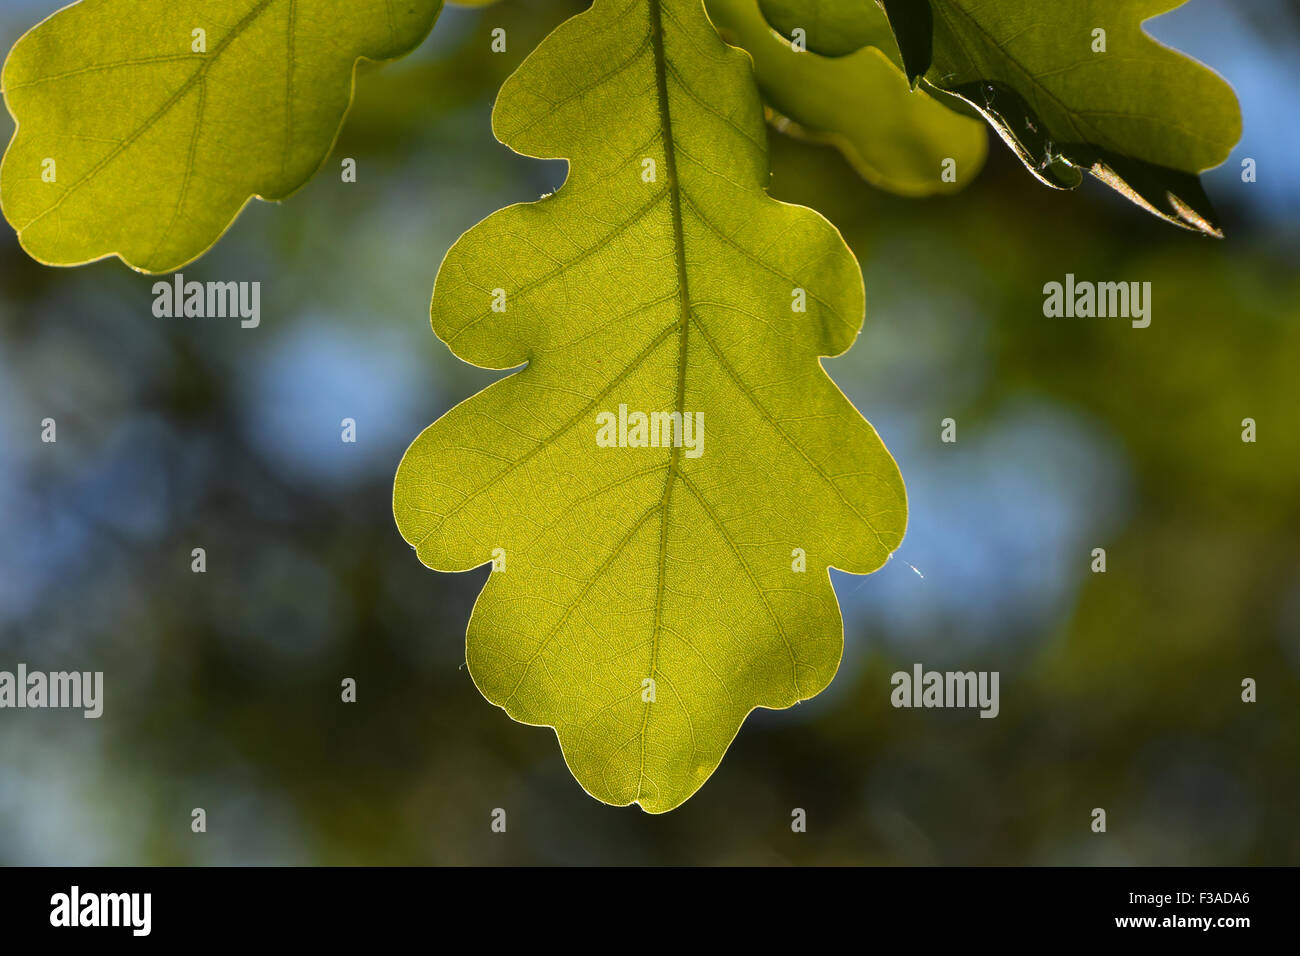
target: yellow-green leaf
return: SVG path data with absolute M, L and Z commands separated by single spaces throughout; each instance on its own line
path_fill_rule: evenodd
M 843 56 L 867 46 L 875 46 L 884 51 L 901 66 L 896 47 L 888 22 L 874 0 L 756 0 L 766 21 L 783 36 L 791 38 L 799 31 L 807 50 L 826 56 Z
M 883 564 L 904 535 L 906 502 L 898 468 L 876 434 L 824 372 L 818 359 L 849 348 L 863 319 L 863 287 L 856 261 L 835 229 L 814 211 L 769 199 L 765 126 L 748 56 L 722 43 L 698 0 L 597 0 L 590 10 L 559 26 L 503 86 L 492 120 L 499 139 L 527 156 L 571 159 L 568 181 L 553 196 L 498 211 L 457 240 L 438 273 L 432 304 L 433 329 L 460 358 L 482 367 L 518 370 L 453 409 L 421 434 L 404 456 L 395 481 L 394 510 L 399 529 L 426 566 L 459 572 L 492 561 L 494 568 L 469 620 L 466 651 L 470 673 L 484 696 L 521 722 L 554 727 L 570 769 L 584 788 L 602 801 L 663 812 L 687 800 L 715 769 L 747 714 L 755 707 L 782 708 L 815 695 L 829 683 L 842 656 L 842 622 L 827 567 L 867 574 Z M 679 416 L 680 429 L 658 419 L 654 445 L 640 446 L 635 413 Z
M 797 51 L 765 22 L 757 0 L 707 0 L 708 12 L 725 37 L 750 52 L 762 94 L 773 113 L 772 123 L 783 132 L 835 145 L 866 181 L 905 196 L 955 192 L 973 180 L 983 166 L 987 151 L 987 130 L 979 120 L 956 113 L 922 91 L 913 91 L 900 65 L 887 52 L 895 45 L 883 12 L 869 0 L 863 0 L 856 23 L 869 29 L 858 32 L 872 42 L 840 57 Z
M 427 35 L 442 5 L 441 0 L 166 0 L 81 0 L 46 19 L 20 39 L 5 62 L 2 79 L 5 101 L 18 126 L 0 169 L 0 203 L 29 255 L 48 264 L 75 265 L 116 254 L 135 269 L 170 272 L 200 255 L 217 240 L 250 198 L 283 199 L 309 179 L 328 155 L 351 99 L 355 64 L 360 58 L 387 59 L 407 53 Z

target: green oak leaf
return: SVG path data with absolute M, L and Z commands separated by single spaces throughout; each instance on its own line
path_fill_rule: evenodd
M 985 117 L 1037 178 L 1058 189 L 1078 186 L 1084 169 L 1147 210 L 1175 224 L 1210 235 L 1223 235 L 1198 174 L 1223 163 L 1241 135 L 1240 109 L 1231 87 L 1210 69 L 1152 39 L 1142 28 L 1143 21 L 1181 5 L 1181 0 L 949 0 L 881 0 L 898 37 L 909 76 L 962 98 Z
M 802 29 L 806 50 L 826 56 L 844 56 L 867 46 L 874 46 L 884 51 L 901 66 L 894 38 L 887 20 L 874 0 L 757 0 L 763 16 L 783 37 L 792 38 L 796 29 Z
M 835 145 L 866 181 L 904 196 L 954 192 L 968 184 L 982 168 L 987 152 L 987 132 L 980 120 L 958 114 L 922 91 L 913 92 L 900 66 L 884 51 L 894 45 L 884 13 L 869 0 L 864 0 L 865 21 L 881 31 L 873 39 L 887 46 L 866 45 L 844 56 L 830 57 L 795 50 L 762 18 L 758 0 L 707 0 L 708 13 L 725 37 L 750 52 L 760 89 L 772 113 L 773 124 L 783 132 Z
M 591 8 L 558 27 L 504 84 L 492 118 L 497 138 L 526 156 L 570 159 L 569 178 L 553 196 L 499 210 L 457 240 L 438 271 L 431 309 L 433 330 L 462 360 L 492 369 L 523 367 L 451 410 L 412 442 L 395 476 L 394 513 L 401 532 L 427 566 L 457 572 L 495 561 L 468 625 L 465 659 L 483 696 L 520 722 L 554 727 L 569 767 L 584 789 L 602 801 L 660 812 L 677 807 L 704 784 L 752 708 L 783 708 L 817 694 L 832 680 L 843 650 L 842 622 L 827 568 L 869 573 L 882 565 L 903 538 L 907 502 L 898 469 L 875 432 L 827 376 L 818 359 L 845 351 L 861 329 L 865 297 L 857 262 L 834 227 L 812 210 L 771 200 L 763 112 L 746 54 L 722 43 L 698 0 L 596 0 Z M 653 445 L 637 417 L 658 412 Z M 627 416 L 625 445 L 609 420 Z
M 0 204 L 28 254 L 47 264 L 74 265 L 113 255 L 142 272 L 171 272 L 199 256 L 218 239 L 251 197 L 279 200 L 294 192 L 321 166 L 333 145 L 352 96 L 355 67 L 359 59 L 387 60 L 408 52 L 427 35 L 442 6 L 441 0 L 119 0 L 82 0 L 55 13 L 21 37 L 6 60 L 0 82 L 17 127 L 0 169 Z

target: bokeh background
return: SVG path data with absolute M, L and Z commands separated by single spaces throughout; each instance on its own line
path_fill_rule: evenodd
M 856 347 L 826 366 L 895 453 L 910 490 L 911 527 L 895 559 L 869 578 L 835 575 L 847 627 L 844 664 L 828 692 L 788 711 L 754 713 L 713 778 L 681 809 L 660 817 L 595 803 L 568 774 L 551 731 L 516 724 L 478 695 L 464 667 L 464 625 L 487 570 L 447 576 L 424 569 L 394 529 L 390 481 L 405 445 L 428 423 L 495 377 L 456 360 L 428 329 L 427 304 L 439 261 L 456 236 L 495 209 L 557 188 L 565 166 L 520 158 L 491 138 L 488 113 L 500 81 L 579 3 L 510 0 L 484 10 L 449 8 L 417 54 L 361 76 L 356 103 L 328 169 L 283 206 L 254 203 L 186 278 L 261 280 L 263 324 L 154 318 L 149 279 L 111 261 L 71 270 L 39 266 L 0 228 L 0 668 L 104 670 L 108 690 L 101 720 L 66 711 L 0 711 L 0 864 L 559 863 L 1280 864 L 1300 862 L 1300 133 L 1292 92 L 1300 86 L 1300 16 L 1294 3 L 1197 0 L 1147 25 L 1153 35 L 1217 68 L 1240 94 L 1246 132 L 1230 161 L 1205 178 L 1228 235 L 1213 242 L 1164 224 L 1090 181 L 1073 194 L 1038 185 L 998 141 L 980 178 L 954 199 L 900 200 L 863 184 L 834 150 L 771 134 L 774 196 L 816 207 L 842 230 L 864 267 L 869 316 Z M 1001 714 L 891 709 L 889 674 L 912 666 L 1001 671 Z M 1042 317 L 1042 286 L 1069 271 L 1082 279 L 1152 281 L 1153 323 Z M 0 10 L 0 48 L 58 6 L 48 0 L 6 0 Z M 359 182 L 339 183 L 341 156 L 358 159 Z M 508 53 L 488 52 L 493 26 L 508 29 Z M 343 677 L 359 681 L 358 703 L 339 702 Z M 1107 549 L 1108 573 L 1089 573 L 1092 548 Z M 190 573 L 191 548 L 207 549 L 208 573 Z M 943 417 L 957 419 L 958 443 L 939 443 Z M 42 418 L 58 420 L 57 444 L 39 442 Z M 208 833 L 190 832 L 191 808 L 207 809 Z M 1108 833 L 1091 833 L 1091 808 L 1107 809 Z M 358 443 L 340 443 L 342 418 L 358 421 Z M 1242 678 L 1258 680 L 1258 703 L 1240 701 Z M 1242 418 L 1258 421 L 1258 443 L 1240 441 Z M 495 807 L 508 810 L 507 834 L 488 829 Z M 807 810 L 808 833 L 790 832 L 794 807 Z M 1240 181 L 1243 157 L 1257 160 L 1258 182 Z

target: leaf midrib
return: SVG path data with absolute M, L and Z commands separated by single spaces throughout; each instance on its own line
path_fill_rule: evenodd
M 681 199 L 667 81 L 667 69 L 661 0 L 648 0 L 651 19 L 652 48 L 656 78 L 657 105 L 664 149 L 664 160 L 674 237 L 674 254 L 678 285 L 679 317 L 677 371 L 675 409 L 681 420 L 685 420 L 685 381 L 690 321 L 690 297 L 682 221 Z M 648 675 L 651 680 L 656 680 L 665 586 L 668 526 L 672 494 L 679 467 L 680 448 L 675 442 L 672 447 L 659 509 L 659 538 L 655 608 Z M 643 797 L 650 704 L 646 701 L 643 705 L 643 718 L 640 733 L 640 753 L 636 799 Z

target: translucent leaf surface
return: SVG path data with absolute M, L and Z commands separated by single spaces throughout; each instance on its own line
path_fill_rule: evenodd
M 352 97 L 354 68 L 358 58 L 387 59 L 407 53 L 427 35 L 442 5 L 441 0 L 182 0 L 81 0 L 46 19 L 20 39 L 5 62 L 2 79 L 6 104 L 18 125 L 0 170 L 0 203 L 28 253 L 45 264 L 74 265 L 116 254 L 135 269 L 169 272 L 198 257 L 219 238 L 251 197 L 282 200 L 309 179 L 328 155 Z
M 496 561 L 466 633 L 468 669 L 481 692 L 519 721 L 554 727 L 570 769 L 584 788 L 602 801 L 665 812 L 690 797 L 714 770 L 753 707 L 786 708 L 828 685 L 842 656 L 842 622 L 827 567 L 867 573 L 881 566 L 903 538 L 906 503 L 898 468 L 876 434 L 824 372 L 818 359 L 851 346 L 863 319 L 863 286 L 857 263 L 836 230 L 814 211 L 770 199 L 763 112 L 746 54 L 722 43 L 698 0 L 596 0 L 592 8 L 556 29 L 505 84 L 493 114 L 496 136 L 522 154 L 571 160 L 566 184 L 550 197 L 498 211 L 460 238 L 439 270 L 432 305 L 433 329 L 461 359 L 488 368 L 524 367 L 456 407 L 422 433 L 407 451 L 395 479 L 394 512 L 401 532 L 426 565 L 453 572 Z M 630 424 L 637 413 L 679 415 L 693 430 L 662 428 L 642 447 Z

